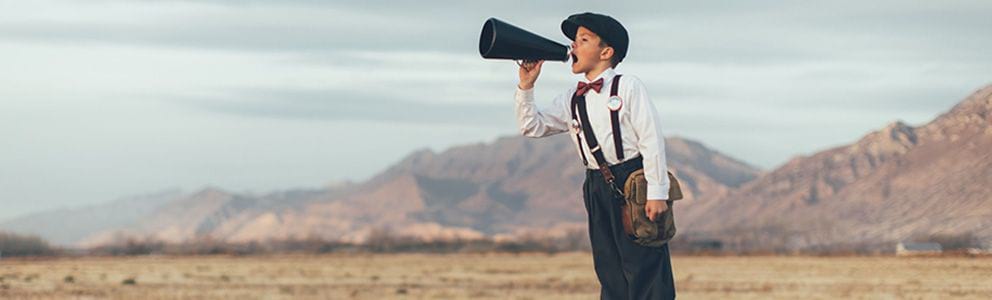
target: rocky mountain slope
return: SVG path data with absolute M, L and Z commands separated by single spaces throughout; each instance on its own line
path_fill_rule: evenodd
M 913 127 L 901 122 L 895 122 L 848 145 L 834 148 L 806 157 L 799 157 L 741 187 L 718 200 L 694 207 L 683 216 L 684 224 L 697 235 L 728 239 L 732 233 L 748 232 L 750 237 L 766 242 L 772 240 L 794 250 L 840 245 L 881 243 L 937 234 L 954 235 L 973 234 L 983 239 L 992 239 L 992 231 L 988 230 L 992 224 L 992 85 L 978 90 L 946 113 L 919 127 Z

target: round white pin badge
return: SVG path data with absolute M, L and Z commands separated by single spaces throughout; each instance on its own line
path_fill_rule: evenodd
M 621 109 L 623 104 L 623 101 L 617 96 L 612 96 L 607 102 L 607 107 L 612 111 L 617 111 Z

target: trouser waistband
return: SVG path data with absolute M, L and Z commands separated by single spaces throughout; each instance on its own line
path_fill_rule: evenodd
M 609 168 L 612 173 L 616 175 L 621 174 L 626 174 L 634 171 L 643 167 L 642 157 L 639 154 L 637 157 L 629 159 L 621 163 L 610 166 Z M 603 176 L 601 171 L 597 169 L 588 169 L 587 167 L 586 174 L 588 178 L 589 176 L 596 177 L 601 177 Z

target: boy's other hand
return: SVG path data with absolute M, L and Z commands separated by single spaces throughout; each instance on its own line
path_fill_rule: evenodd
M 525 61 L 519 64 L 519 73 L 520 81 L 518 87 L 523 90 L 528 90 L 533 88 L 536 81 L 540 73 L 540 71 L 544 61 L 540 60 L 538 61 Z
M 667 201 L 662 201 L 650 200 L 646 202 L 645 208 L 645 212 L 647 216 L 652 222 L 656 222 L 661 216 L 668 208 Z

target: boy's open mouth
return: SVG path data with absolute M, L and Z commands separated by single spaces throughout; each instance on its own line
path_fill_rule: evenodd
M 574 54 L 570 54 L 573 66 L 576 62 L 577 64 L 577 59 L 578 59 L 576 55 Z

